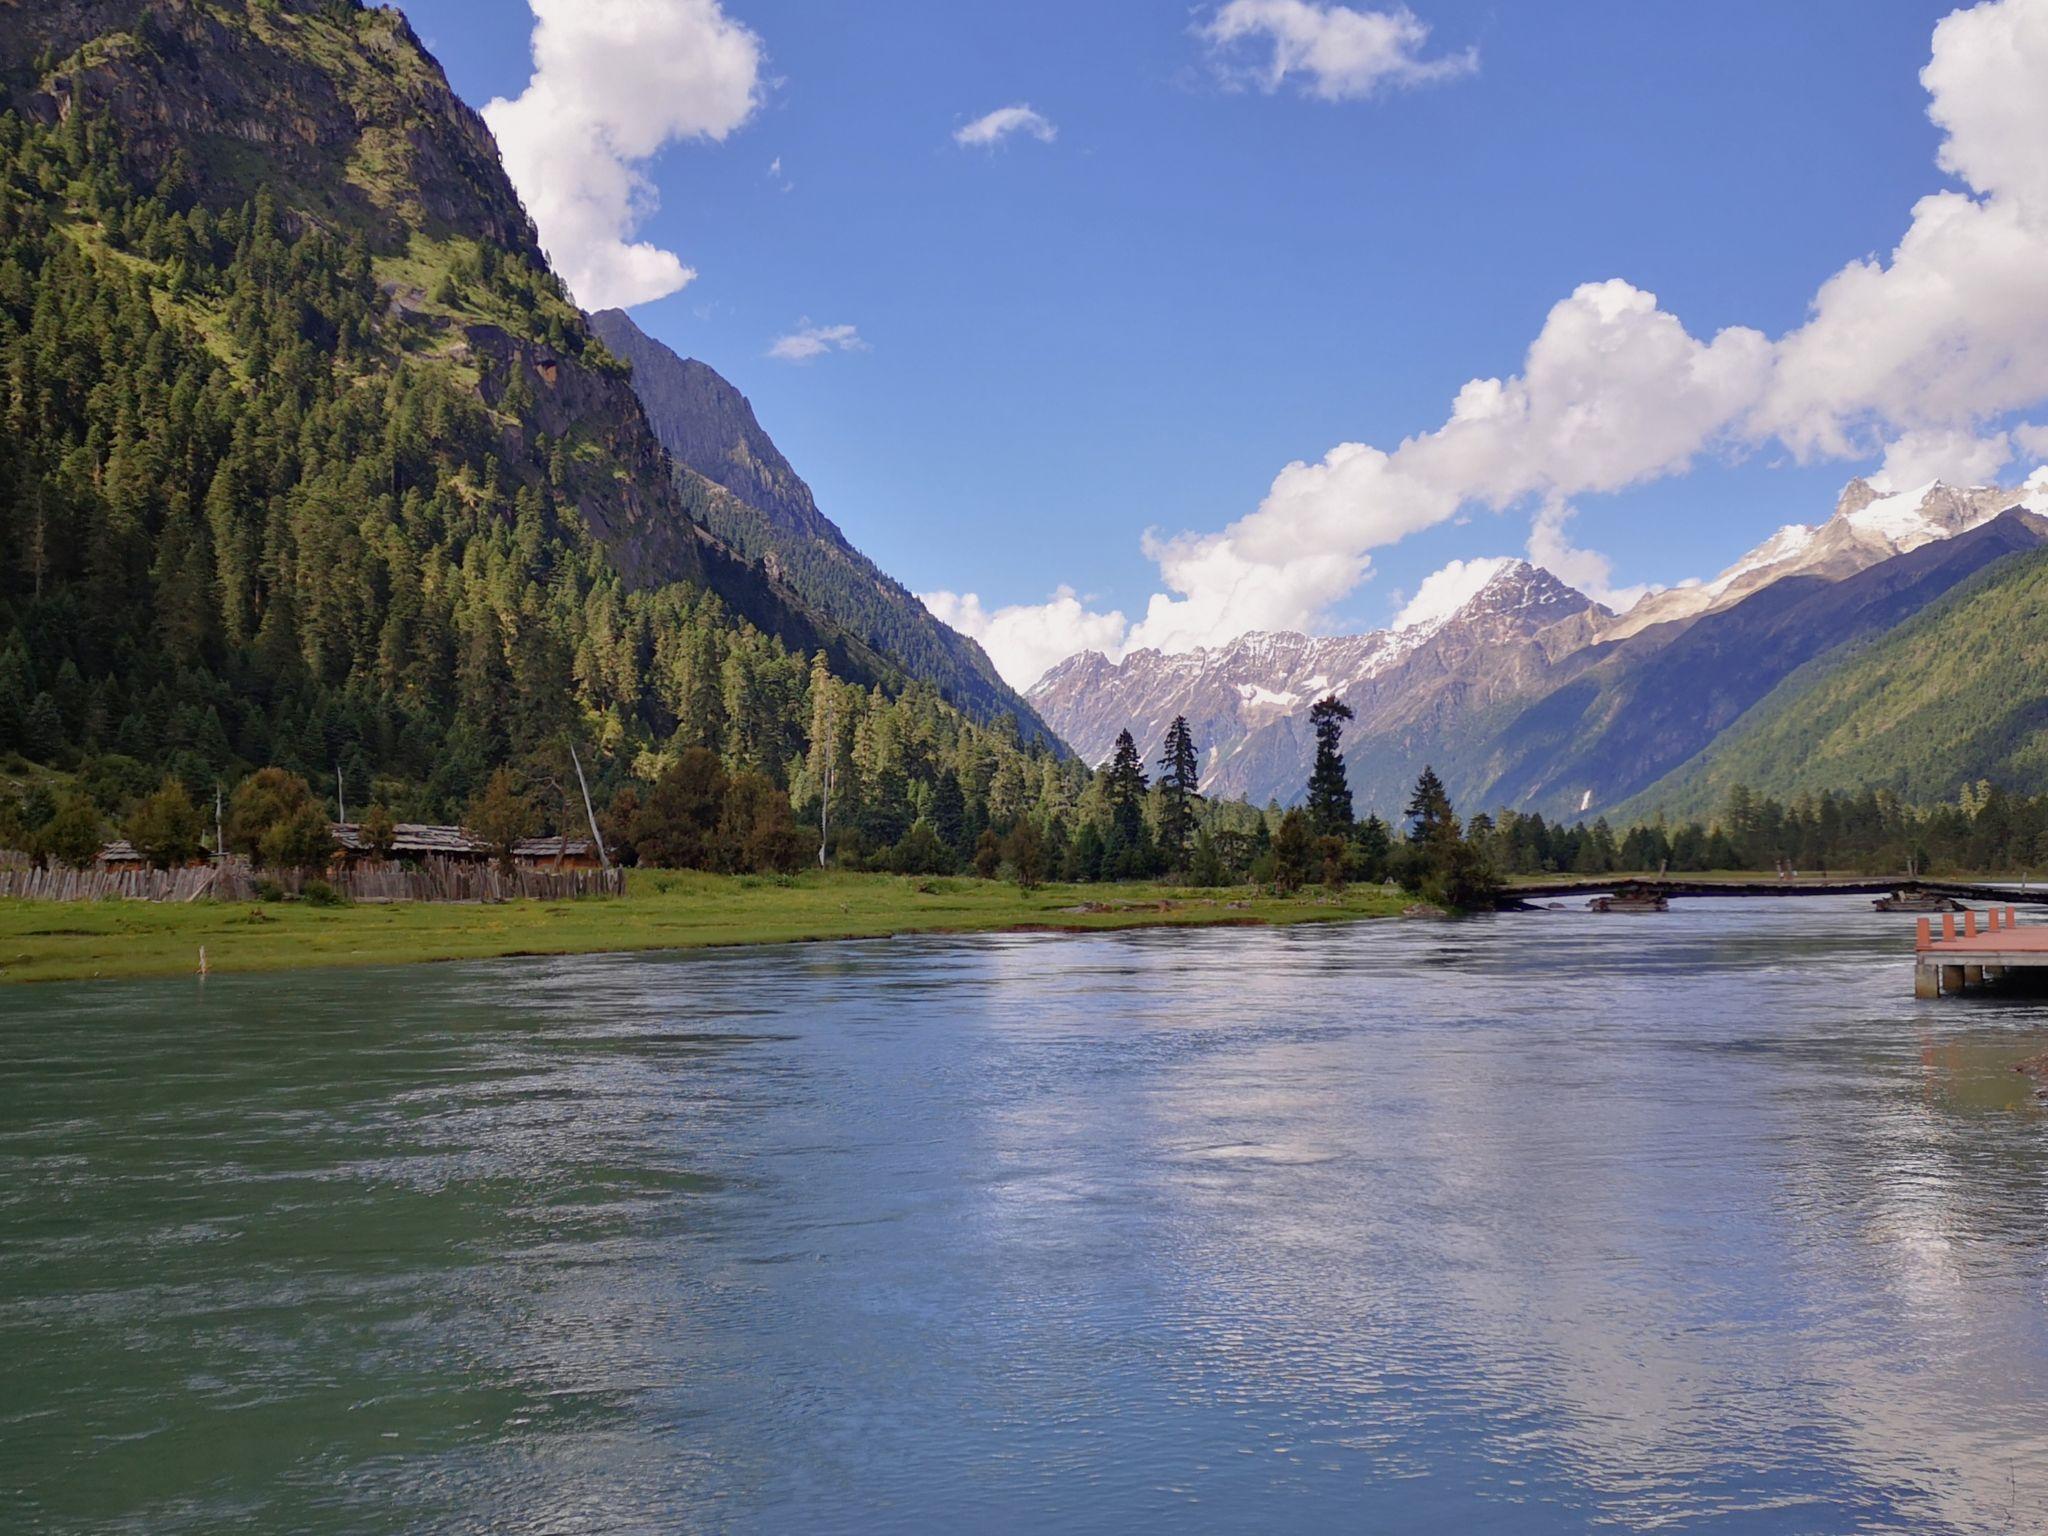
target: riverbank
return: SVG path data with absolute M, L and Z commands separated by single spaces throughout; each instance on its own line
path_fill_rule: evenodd
M 1397 915 L 1413 898 L 1363 886 L 1334 897 L 1316 888 L 1285 899 L 1256 889 L 1180 890 L 1152 884 L 1048 886 L 1029 892 L 998 882 L 817 872 L 785 879 L 634 870 L 625 899 L 601 901 L 525 901 L 494 905 L 361 905 L 326 909 L 306 904 L 0 903 L 0 984 L 173 976 L 197 973 L 202 946 L 211 972 L 229 973 L 885 937 L 899 934 L 1109 930 L 1160 926 L 1279 925 Z

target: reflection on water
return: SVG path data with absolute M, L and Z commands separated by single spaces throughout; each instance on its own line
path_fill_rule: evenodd
M 1539 914 L 1439 925 L 897 943 L 5 993 L 0 1019 L 0 1528 L 141 1531 L 1072 1529 L 2030 1531 L 2048 1527 L 2048 1123 L 2017 1061 L 2043 1050 L 2047 1004 L 1910 998 L 1910 921 L 1809 901 L 1697 903 L 1658 919 Z

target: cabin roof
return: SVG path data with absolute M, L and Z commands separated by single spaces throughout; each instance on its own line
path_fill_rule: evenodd
M 458 827 L 424 824 L 400 823 L 395 826 L 392 846 L 395 853 L 408 854 L 479 857 L 489 854 L 489 846 Z M 367 852 L 370 846 L 360 824 L 336 823 L 331 826 L 332 836 L 342 849 L 352 852 Z
M 392 847 L 394 853 L 415 856 L 486 857 L 491 853 L 490 845 L 459 826 L 401 823 L 395 826 Z M 591 857 L 595 850 L 591 840 L 557 837 L 523 839 L 513 845 L 513 855 L 522 859 Z M 360 824 L 336 823 L 331 828 L 336 843 L 348 852 L 366 852 L 369 846 Z

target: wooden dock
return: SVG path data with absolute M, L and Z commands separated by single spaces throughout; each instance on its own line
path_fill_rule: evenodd
M 1982 916 L 1976 911 L 1942 914 L 1938 932 L 1929 917 L 1918 919 L 1915 976 L 1915 997 L 1934 998 L 2005 979 L 2012 971 L 2048 968 L 2048 925 L 2020 927 L 2013 906 L 1991 906 Z

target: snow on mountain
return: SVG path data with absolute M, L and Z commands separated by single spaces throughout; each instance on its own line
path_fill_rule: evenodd
M 1546 571 L 1517 560 L 1502 563 L 1460 607 L 1406 627 L 1346 637 L 1254 632 L 1220 646 L 1173 654 L 1144 649 L 1114 664 L 1093 651 L 1070 659 L 1047 674 L 1029 693 L 1030 701 L 1086 762 L 1099 763 L 1110 755 L 1118 731 L 1129 729 L 1149 756 L 1177 714 L 1188 718 L 1211 792 L 1290 797 L 1297 788 L 1298 729 L 1310 703 L 1331 692 L 1348 701 L 1364 720 L 1398 714 L 1451 683 L 1466 687 L 1505 670 L 1496 653 L 1527 647 L 1533 637 L 1580 615 L 1606 614 Z
M 1374 777 L 1375 767 L 1435 753 L 1443 764 L 1486 711 L 1554 688 L 1629 638 L 1654 629 L 1673 641 L 1706 615 L 1729 609 L 1766 587 L 1795 576 L 1831 584 L 1930 543 L 1973 530 L 2013 505 L 2048 512 L 2048 467 L 2017 490 L 1932 484 L 1896 491 L 1858 479 L 1848 484 L 1826 522 L 1783 526 L 1712 580 L 1656 593 L 1617 617 L 1548 573 L 1521 560 L 1464 562 L 1440 588 L 1404 611 L 1412 623 L 1352 637 L 1253 632 L 1221 645 L 1176 655 L 1141 650 L 1114 664 L 1094 652 L 1072 658 L 1046 675 L 1027 695 L 1042 716 L 1091 764 L 1105 760 L 1119 731 L 1128 728 L 1151 757 L 1175 715 L 1186 715 L 1204 764 L 1204 787 L 1211 793 L 1292 800 L 1300 793 L 1312 747 L 1304 717 L 1314 700 L 1333 691 L 1359 715 L 1346 736 L 1356 789 L 1367 795 L 1391 792 Z
M 2025 505 L 2024 492 L 1994 487 L 1953 487 L 1938 481 L 1896 493 L 1859 478 L 1845 486 L 1832 517 L 1821 525 L 1787 525 L 1710 581 L 1673 588 L 1646 598 L 1603 630 L 1602 639 L 1618 640 L 1661 624 L 1683 622 L 1732 605 L 1763 587 L 1791 576 L 1810 575 L 1834 581 L 1936 540 L 1969 531 L 2015 505 Z

